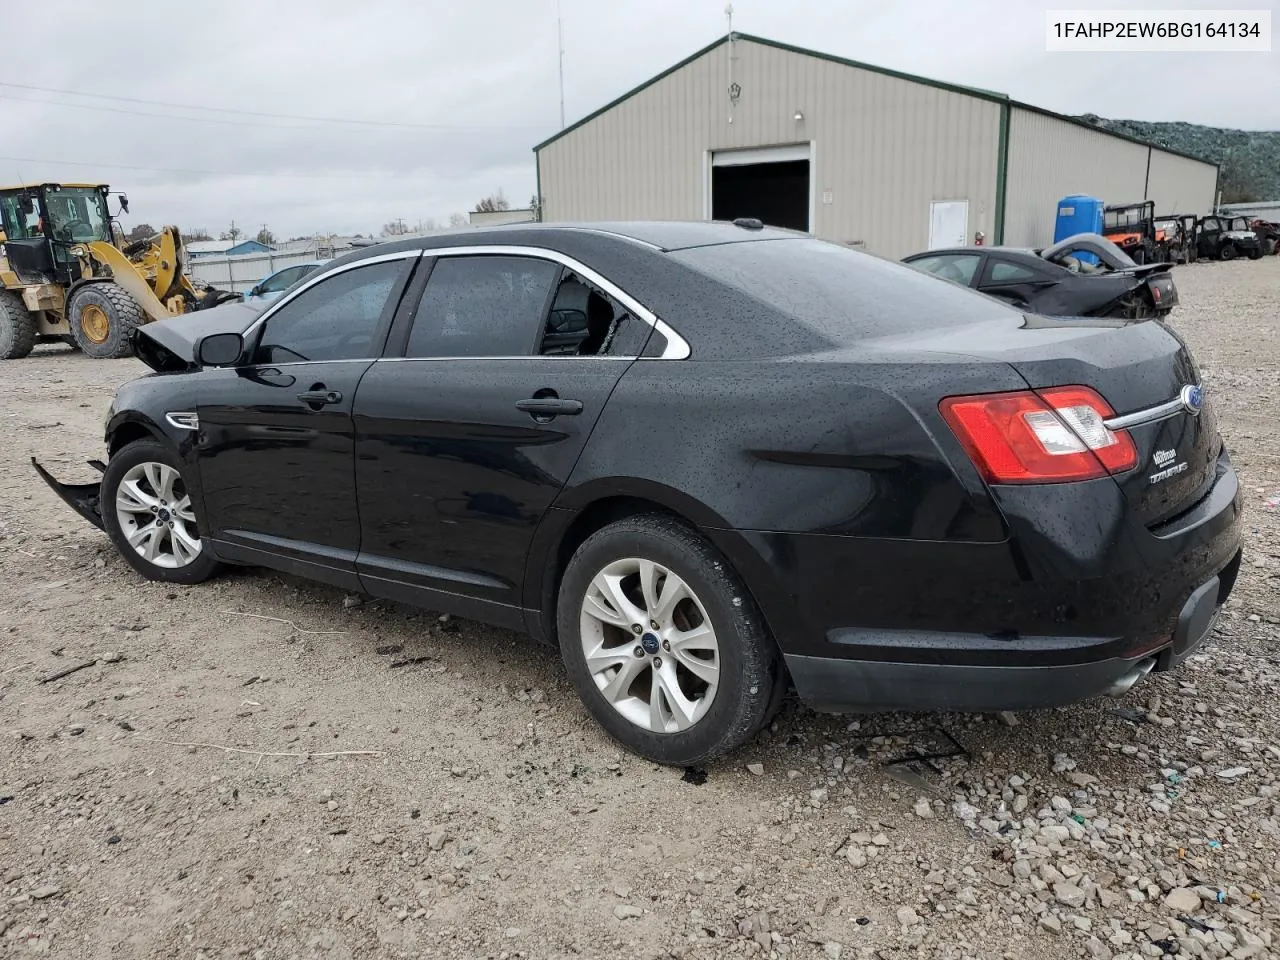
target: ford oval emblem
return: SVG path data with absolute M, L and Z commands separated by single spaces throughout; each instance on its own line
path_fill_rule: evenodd
M 1203 391 L 1201 385 L 1188 385 L 1183 387 L 1180 393 L 1180 398 L 1183 406 L 1187 412 L 1193 415 L 1198 415 L 1202 408 L 1203 404 Z

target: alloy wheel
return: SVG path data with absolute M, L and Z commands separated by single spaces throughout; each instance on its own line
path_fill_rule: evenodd
M 631 723 L 652 733 L 675 733 L 689 729 L 707 713 L 715 696 L 720 679 L 720 656 L 716 633 L 703 605 L 690 586 L 669 568 L 642 558 L 624 558 L 610 563 L 592 578 L 582 602 L 580 625 L 581 643 L 588 673 L 610 706 Z
M 164 463 L 149 461 L 135 465 L 126 472 L 117 487 L 115 505 L 118 524 L 129 545 L 145 560 L 159 567 L 177 569 L 187 566 L 200 555 L 202 546 L 190 497 L 178 470 Z

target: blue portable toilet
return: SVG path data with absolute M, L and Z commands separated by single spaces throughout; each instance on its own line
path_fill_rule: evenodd
M 1073 195 L 1063 198 L 1058 204 L 1054 235 L 1055 243 L 1080 233 L 1101 233 L 1103 226 L 1104 203 L 1101 199 L 1085 195 Z

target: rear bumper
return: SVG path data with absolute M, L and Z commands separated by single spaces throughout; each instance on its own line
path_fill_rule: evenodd
M 1106 693 L 1153 670 L 1172 669 L 1209 635 L 1216 610 L 1230 594 L 1240 562 L 1241 495 L 1237 478 L 1224 456 L 1214 484 L 1198 503 L 1175 517 L 1149 527 L 1136 518 L 1118 486 L 1109 479 L 1044 488 L 1001 488 L 994 492 L 1010 525 L 1011 538 L 999 543 L 900 540 L 742 531 L 752 557 L 740 564 L 778 640 L 801 699 L 820 708 L 866 710 L 911 709 L 982 711 L 1060 706 Z M 753 576 L 756 564 L 770 572 L 773 583 Z
M 1066 705 L 1102 695 L 1120 695 L 1153 670 L 1169 670 L 1191 655 L 1210 634 L 1218 611 L 1231 592 L 1241 557 L 1238 552 L 1227 568 L 1198 587 L 1181 607 L 1172 638 L 1162 646 L 1130 656 L 1113 655 L 1128 644 L 1127 640 L 1068 637 L 1002 638 L 957 634 L 925 634 L 902 632 L 832 631 L 836 642 L 852 641 L 864 649 L 869 643 L 925 655 L 916 661 L 853 659 L 791 655 L 784 657 L 800 697 L 815 708 L 835 711 L 930 710 L 969 712 L 1040 709 Z M 1003 646 L 1023 654 L 1033 644 L 1035 662 L 1018 665 L 991 662 L 991 653 Z
M 57 480 L 32 457 L 32 464 L 35 469 L 55 493 L 85 519 L 100 529 L 104 526 L 100 508 L 100 483 L 78 485 L 64 484 Z M 90 465 L 100 472 L 105 471 L 105 465 L 98 461 L 90 461 Z

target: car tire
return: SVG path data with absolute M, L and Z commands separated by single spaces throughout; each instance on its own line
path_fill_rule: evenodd
M 87 355 L 96 359 L 115 359 L 133 356 L 131 337 L 135 328 L 145 322 L 145 316 L 140 306 L 124 289 L 112 282 L 94 282 L 81 287 L 73 294 L 67 305 L 67 314 L 72 334 L 79 349 Z
M 713 546 L 677 518 L 647 513 L 616 522 L 596 531 L 579 546 L 566 568 L 557 597 L 557 632 L 568 675 L 588 711 L 613 738 L 633 752 L 663 765 L 698 765 L 739 747 L 771 720 L 785 692 L 785 676 L 778 650 L 752 597 L 724 557 Z M 648 601 L 642 581 L 647 573 L 651 587 Z
M 99 503 L 104 529 L 122 556 L 139 573 L 150 580 L 193 585 L 209 579 L 220 568 L 200 536 L 194 505 L 183 477 L 184 465 L 171 447 L 154 440 L 139 440 L 125 446 L 112 457 L 101 482 Z
M 1238 253 L 1237 249 L 1233 243 L 1224 243 L 1219 252 L 1219 256 L 1222 261 L 1229 261 L 1235 259 Z
M 0 291 L 0 360 L 22 359 L 30 354 L 36 342 L 37 332 L 36 322 L 19 294 L 9 291 Z

